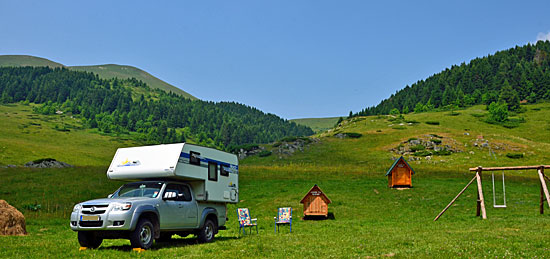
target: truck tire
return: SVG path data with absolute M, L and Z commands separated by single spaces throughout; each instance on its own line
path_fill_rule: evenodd
M 216 232 L 217 226 L 214 222 L 214 221 L 210 219 L 206 219 L 203 228 L 200 229 L 197 235 L 198 241 L 201 243 L 208 243 L 213 241 Z
M 99 247 L 101 244 L 103 240 L 103 238 L 99 237 L 96 232 L 90 231 L 79 231 L 78 234 L 78 239 L 80 246 L 94 249 Z
M 136 228 L 130 234 L 130 240 L 132 248 L 137 248 L 148 249 L 152 246 L 154 239 L 154 229 L 153 225 L 149 219 L 143 218 L 138 221 Z

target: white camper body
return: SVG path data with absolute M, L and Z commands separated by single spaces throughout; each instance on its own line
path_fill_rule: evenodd
M 238 203 L 238 160 L 236 155 L 211 148 L 184 143 L 172 144 L 124 148 L 118 149 L 107 172 L 108 178 L 118 180 L 135 180 L 169 178 L 187 182 L 193 189 L 197 201 L 232 203 Z

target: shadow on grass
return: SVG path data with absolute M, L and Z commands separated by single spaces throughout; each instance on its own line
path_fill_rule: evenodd
M 333 213 L 332 212 L 328 212 L 328 214 L 325 218 L 325 216 L 314 216 L 310 215 L 306 216 L 303 217 L 302 220 L 310 220 L 314 221 L 327 220 L 335 220 L 335 217 Z
M 191 245 L 196 245 L 200 244 L 196 238 L 175 238 L 168 241 L 164 241 L 160 242 L 155 241 L 153 245 L 149 250 L 153 251 L 168 248 L 183 247 Z M 123 245 L 121 246 L 101 246 L 98 250 L 107 250 L 128 251 L 132 251 L 132 245 Z M 216 237 L 213 242 L 222 242 L 224 241 L 238 239 L 238 237 Z

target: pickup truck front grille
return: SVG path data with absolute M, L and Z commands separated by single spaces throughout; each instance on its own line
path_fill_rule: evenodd
M 108 204 L 106 205 L 83 205 L 82 208 L 81 213 L 84 214 L 92 214 L 96 215 L 105 213 L 108 206 Z
M 79 221 L 79 225 L 82 227 L 101 227 L 103 225 L 103 221 L 101 220 L 99 221 Z
M 83 210 L 80 212 L 83 214 L 95 214 L 93 215 L 101 214 L 105 213 L 105 210 L 95 210 L 94 212 Z

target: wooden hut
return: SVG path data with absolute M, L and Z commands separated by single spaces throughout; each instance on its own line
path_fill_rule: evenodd
M 323 192 L 317 185 L 314 185 L 305 196 L 301 199 L 300 203 L 304 204 L 304 216 L 323 216 L 328 217 L 328 205 L 331 201 Z
M 385 176 L 388 176 L 388 185 L 390 188 L 401 187 L 412 187 L 412 176 L 415 172 L 405 159 L 401 156 L 400 158 L 396 160 L 387 172 Z

